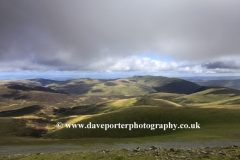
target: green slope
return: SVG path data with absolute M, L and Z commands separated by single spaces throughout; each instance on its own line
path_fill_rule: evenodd
M 24 118 L 20 118 L 16 119 L 17 118 L 12 118 L 0 117 L 0 124 L 1 128 L 0 133 L 0 141 L 3 142 L 8 140 L 9 138 L 10 142 L 13 137 L 15 140 L 15 141 L 19 140 L 15 137 L 34 137 L 38 138 L 40 137 L 47 132 L 47 128 L 46 130 L 45 128 L 49 122 L 49 120 L 39 119 Z M 29 126 L 26 125 L 30 122 L 28 121 L 33 121 L 35 126 L 37 125 L 37 127 Z
M 200 124 L 201 129 L 175 129 L 177 130 L 169 129 L 165 130 L 161 129 L 152 130 L 148 129 L 133 129 L 130 131 L 127 129 L 108 129 L 106 132 L 105 129 L 74 129 L 64 128 L 56 131 L 47 135 L 49 137 L 59 139 L 70 139 L 91 137 L 98 138 L 108 138 L 106 137 L 117 138 L 139 137 L 148 136 L 155 136 L 173 134 L 179 138 L 178 136 L 184 134 L 193 135 L 203 134 L 200 136 L 216 137 L 229 136 L 233 134 L 239 135 L 240 127 L 239 123 L 240 119 L 240 114 L 239 110 L 215 109 L 190 108 L 180 107 L 148 107 L 132 107 L 118 112 L 114 112 L 97 116 L 91 117 L 75 123 L 80 124 L 85 124 L 85 126 L 90 122 L 93 124 L 132 124 L 135 122 L 138 124 L 169 124 L 169 122 L 177 124 L 193 124 L 197 122 Z
M 130 108 L 136 106 L 146 106 L 167 107 L 182 107 L 181 105 L 165 100 L 161 99 L 141 98 L 130 98 L 130 99 L 110 100 L 106 102 L 95 104 L 82 106 L 78 106 L 66 109 L 67 110 L 59 109 L 61 110 L 61 114 L 59 111 L 58 118 L 63 117 L 75 115 L 87 115 L 100 114 L 123 110 L 127 108 Z
M 229 88 L 224 88 L 216 87 L 218 88 L 210 87 L 212 88 L 205 87 L 203 87 L 199 90 L 200 91 L 189 95 L 185 95 L 174 98 L 171 99 L 171 101 L 175 102 L 184 106 L 194 107 L 213 108 L 222 108 L 235 109 L 239 109 L 240 107 L 239 98 L 240 100 L 240 90 L 233 89 Z
M 167 100 L 161 99 L 155 99 L 149 98 L 143 97 L 145 98 L 138 98 L 136 102 L 133 104 L 136 106 L 146 105 L 151 106 L 166 107 L 181 107 L 181 105 L 171 102 Z

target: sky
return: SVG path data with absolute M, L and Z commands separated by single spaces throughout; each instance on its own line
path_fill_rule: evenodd
M 87 76 L 106 77 L 121 77 L 135 75 L 160 75 L 172 77 L 175 76 L 229 76 L 240 75 L 240 1 L 236 0 L 221 1 L 217 0 L 130 0 L 103 0 L 99 1 L 91 0 L 23 0 L 19 1 L 15 0 L 0 0 L 0 76 L 29 75 L 73 75 L 81 77 Z

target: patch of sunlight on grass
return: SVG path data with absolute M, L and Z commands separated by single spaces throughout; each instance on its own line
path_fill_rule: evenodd
M 111 106 L 123 108 L 121 107 L 128 107 L 133 105 L 137 100 L 136 98 L 132 98 L 130 99 L 124 99 L 118 100 L 112 103 L 111 102 Z
M 73 124 L 82 120 L 90 118 L 95 116 L 102 115 L 100 114 L 96 114 L 94 115 L 87 115 L 77 116 L 77 117 L 70 120 L 65 123 L 67 124 Z
M 184 107 L 181 105 L 167 100 L 161 99 L 153 99 L 161 102 L 163 102 L 168 103 L 176 106 L 177 107 Z
M 240 109 L 240 105 L 209 105 L 211 106 L 205 105 L 207 106 L 202 106 L 198 108 L 217 108 L 222 109 L 220 108 L 233 109 Z

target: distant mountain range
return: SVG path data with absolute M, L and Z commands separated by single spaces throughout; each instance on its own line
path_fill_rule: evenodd
M 159 76 L 135 76 L 130 78 L 118 79 L 92 79 L 88 78 L 72 80 L 62 81 L 53 80 L 38 78 L 34 79 L 22 80 L 16 80 L 2 81 L 2 83 L 5 82 L 8 88 L 26 90 L 37 90 L 51 92 L 56 92 L 73 94 L 100 95 L 128 95 L 132 96 L 139 95 L 145 95 L 145 94 L 161 92 L 172 93 L 189 94 L 193 93 L 201 87 L 201 86 L 192 82 L 176 78 L 170 78 Z
M 197 80 L 193 80 L 192 82 L 199 84 L 197 85 L 206 86 L 221 87 L 226 87 L 236 89 L 240 89 L 240 79 L 228 80 L 222 79 L 224 80 L 199 80 L 201 81 Z

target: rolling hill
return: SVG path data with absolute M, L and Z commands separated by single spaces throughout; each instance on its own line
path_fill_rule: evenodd
M 35 85 L 50 88 L 58 92 L 62 92 L 71 94 L 86 95 L 129 95 L 127 96 L 145 95 L 151 93 L 163 92 L 170 93 L 191 94 L 201 87 L 200 86 L 192 82 L 176 78 L 170 78 L 159 76 L 135 76 L 130 78 L 118 79 L 112 79 L 108 80 L 94 79 L 87 78 L 72 80 L 63 81 L 59 81 L 43 79 L 34 79 L 15 81 L 5 81 L 5 83 L 18 85 L 17 82 L 22 84 Z

